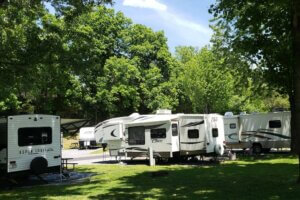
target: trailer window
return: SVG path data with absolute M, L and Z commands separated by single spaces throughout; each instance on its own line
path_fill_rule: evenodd
M 7 123 L 1 123 L 0 121 L 0 152 L 3 148 L 7 148 Z M 0 119 L 1 121 L 1 117 Z
M 281 121 L 279 120 L 273 120 L 269 121 L 269 128 L 281 128 Z
M 213 128 L 212 131 L 212 136 L 214 137 L 218 137 L 218 129 L 217 128 Z
M 177 124 L 172 124 L 172 136 L 178 136 L 178 128 Z
M 144 145 L 145 143 L 145 128 L 143 127 L 129 127 L 128 130 L 128 141 L 129 145 Z
M 189 129 L 188 132 L 188 138 L 199 138 L 199 130 L 197 129 Z
M 47 144 L 51 144 L 52 142 L 52 128 L 50 127 L 29 127 L 27 128 L 19 128 L 18 131 L 18 145 L 21 146 L 42 145 Z
M 236 123 L 231 123 L 230 125 L 230 129 L 236 129 Z
M 166 138 L 166 129 L 151 129 L 151 139 L 160 138 Z

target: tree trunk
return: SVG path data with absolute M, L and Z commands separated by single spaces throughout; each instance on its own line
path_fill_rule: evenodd
M 292 117 L 292 124 L 291 122 L 292 127 L 291 131 L 292 135 L 292 140 L 291 147 L 293 152 L 298 155 L 299 159 L 299 172 L 298 183 L 300 183 L 300 135 L 299 137 L 300 129 L 300 75 L 300 1 L 298 0 L 293 0 L 293 28 L 292 32 L 293 36 L 293 50 L 294 54 L 293 56 L 294 60 L 294 64 L 292 68 L 293 72 L 293 89 L 292 94 L 293 92 L 292 103 L 295 105 L 291 105 Z
M 297 183 L 300 184 L 300 152 L 298 155 L 299 162 L 298 160 L 299 164 L 298 165 L 299 174 L 298 178 Z

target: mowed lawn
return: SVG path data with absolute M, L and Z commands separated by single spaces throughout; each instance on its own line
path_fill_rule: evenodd
M 98 175 L 92 177 L 89 181 L 77 184 L 53 186 L 36 186 L 28 188 L 22 188 L 4 191 L 0 191 L 0 199 L 69 199 L 73 200 L 78 199 L 179 199 L 279 199 L 300 199 L 300 186 L 295 183 L 298 171 L 298 166 L 296 157 L 286 155 L 284 156 L 270 156 L 261 158 L 246 158 L 242 160 L 226 162 L 220 165 L 202 166 L 179 165 L 161 166 L 150 167 L 145 165 L 104 165 L 82 166 L 76 168 L 81 171 L 95 172 Z M 165 176 L 152 177 L 151 171 L 163 171 L 161 170 L 170 172 Z

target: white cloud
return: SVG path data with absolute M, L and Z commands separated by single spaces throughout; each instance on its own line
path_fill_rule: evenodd
M 178 15 L 168 12 L 164 13 L 160 13 L 163 18 L 170 23 L 180 27 L 185 28 L 190 30 L 195 31 L 207 36 L 212 34 L 212 32 L 209 28 L 202 25 L 198 23 L 194 22 L 190 20 L 188 20 Z M 186 29 L 185 31 L 187 31 Z
M 175 46 L 182 45 L 198 46 L 200 47 L 209 44 L 210 39 L 212 35 L 212 30 L 204 23 L 199 22 L 201 21 L 196 21 L 185 15 L 184 14 L 172 9 L 172 7 L 167 7 L 167 5 L 162 4 L 156 0 L 123 0 L 123 6 L 126 6 L 142 8 L 149 8 L 153 10 L 153 12 L 147 12 L 147 14 L 141 16 L 141 11 L 138 12 L 134 10 L 131 10 L 131 16 L 135 22 L 144 24 L 149 26 L 157 30 L 164 30 L 166 37 L 167 35 L 169 45 L 173 50 Z M 140 13 L 137 15 L 134 13 Z
M 167 10 L 167 6 L 166 5 L 161 3 L 156 0 L 124 0 L 123 3 L 124 6 L 138 7 L 141 8 L 148 8 L 160 11 L 165 11 Z

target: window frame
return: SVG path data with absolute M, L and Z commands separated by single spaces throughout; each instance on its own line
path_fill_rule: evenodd
M 150 138 L 153 139 L 165 139 L 167 134 L 166 135 L 166 131 L 167 133 L 166 128 L 158 128 L 154 129 L 150 129 Z M 162 136 L 157 136 L 160 134 L 162 134 Z M 152 137 L 155 136 L 156 133 L 157 134 L 156 137 Z M 159 132 L 162 131 L 162 133 Z
M 53 143 L 53 132 L 52 127 L 20 127 L 22 128 L 18 128 L 18 146 L 20 147 L 31 146 L 44 145 L 48 145 Z M 47 141 L 45 142 L 43 142 L 43 134 L 47 134 Z M 31 140 L 28 138 L 31 138 L 32 142 L 28 142 Z M 38 129 L 43 129 L 39 131 L 38 130 Z M 28 129 L 33 129 L 31 131 Z M 35 131 L 37 132 L 33 132 L 34 129 Z M 45 131 L 47 132 L 42 132 Z M 37 136 L 40 135 L 39 137 Z
M 217 138 L 219 136 L 218 129 L 219 128 L 212 128 L 212 134 L 213 138 Z M 216 132 L 215 133 L 215 131 L 216 131 Z
M 179 135 L 178 130 L 178 124 L 174 123 L 171 125 L 172 132 L 172 136 L 178 136 Z M 173 130 L 175 127 L 173 127 L 175 124 L 176 127 L 176 134 L 175 132 L 174 134 L 175 131 Z
M 268 123 L 269 127 L 270 128 L 281 128 L 282 127 L 281 120 L 269 120 L 269 125 Z
M 128 127 L 128 145 L 145 145 L 145 127 L 141 126 L 138 126 L 134 127 Z M 141 135 L 143 135 L 143 139 L 136 140 L 134 137 L 134 139 L 130 139 L 130 136 L 131 138 L 133 133 L 129 130 L 135 129 L 139 128 L 142 128 L 143 132 L 141 132 Z M 130 141 L 134 140 L 135 142 L 133 143 Z M 141 140 L 143 142 L 140 142 Z M 139 142 L 137 142 L 138 140 Z
M 229 126 L 230 129 L 236 129 L 237 126 L 236 123 L 230 123 Z
M 199 129 L 188 129 L 187 134 L 188 138 L 191 139 L 198 139 L 200 136 Z M 191 134 L 195 134 L 194 131 L 197 131 L 196 135 L 197 133 L 197 137 L 193 136 L 191 136 Z

